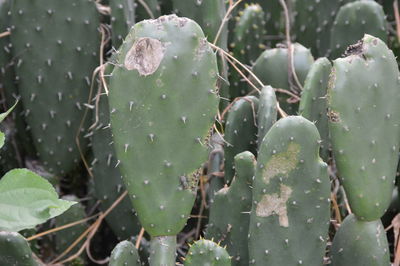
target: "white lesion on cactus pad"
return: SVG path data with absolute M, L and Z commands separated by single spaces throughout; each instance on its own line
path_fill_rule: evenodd
M 290 197 L 292 193 L 292 189 L 286 185 L 280 184 L 280 195 L 276 194 L 277 193 L 263 195 L 261 201 L 257 204 L 256 213 L 257 217 L 268 217 L 272 215 L 279 215 L 279 222 L 280 226 L 285 227 L 289 227 L 289 221 L 287 211 L 287 202 Z
M 158 40 L 152 38 L 144 37 L 136 40 L 130 49 L 125 56 L 124 65 L 127 70 L 137 70 L 141 76 L 147 76 L 153 74 L 159 67 L 161 62 L 164 57 L 165 53 L 165 44 Z
M 283 176 L 287 177 L 290 172 L 295 169 L 298 163 L 298 155 L 300 151 L 300 145 L 296 143 L 293 142 L 289 143 L 286 151 L 272 155 L 271 159 L 266 163 L 263 173 L 263 179 L 266 184 L 269 184 L 271 179 L 277 176 Z

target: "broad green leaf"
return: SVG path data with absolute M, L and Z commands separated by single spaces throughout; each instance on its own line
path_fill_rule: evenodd
M 43 223 L 49 219 L 59 215 L 69 209 L 69 207 L 77 202 L 61 200 L 53 187 L 48 181 L 34 173 L 26 169 L 15 169 L 8 172 L 0 181 L 0 230 L 11 231 L 19 231 L 25 229 L 32 228 L 39 224 Z
M 5 112 L 0 114 L 0 123 L 4 120 L 7 115 L 14 109 L 18 102 L 18 99 L 15 104 Z M 3 146 L 5 141 L 5 137 L 4 133 L 0 131 L 0 149 Z

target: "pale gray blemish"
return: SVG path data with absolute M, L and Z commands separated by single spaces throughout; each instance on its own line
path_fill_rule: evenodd
M 282 184 L 280 186 L 280 195 L 275 193 L 271 195 L 267 194 L 262 197 L 261 201 L 257 204 L 256 213 L 257 217 L 267 217 L 273 215 L 278 215 L 279 219 L 279 225 L 283 227 L 289 227 L 289 221 L 288 217 L 286 204 L 292 193 L 292 189 L 289 187 Z
M 126 55 L 124 65 L 127 70 L 137 70 L 141 76 L 147 76 L 153 74 L 158 69 L 163 58 L 165 54 L 165 44 L 158 40 L 151 38 L 146 37 L 137 39 L 131 48 Z

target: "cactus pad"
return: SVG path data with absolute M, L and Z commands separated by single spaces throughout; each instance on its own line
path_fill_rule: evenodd
M 398 160 L 400 130 L 399 126 L 400 120 L 400 91 L 399 70 L 394 56 L 383 41 L 370 35 L 366 35 L 358 44 L 352 46 L 347 57 L 335 60 L 328 87 L 329 123 L 332 145 L 340 178 L 346 192 L 352 210 L 358 218 L 370 221 L 378 219 L 382 216 L 390 204 Z
M 193 206 L 199 173 L 203 162 L 207 160 L 207 144 L 218 106 L 218 98 L 216 94 L 217 66 L 215 55 L 207 43 L 204 35 L 199 26 L 192 20 L 171 15 L 161 17 L 156 20 L 147 20 L 137 23 L 133 28 L 118 52 L 118 62 L 112 74 L 110 88 L 110 97 L 111 123 L 117 157 L 120 161 L 120 167 L 126 187 L 142 225 L 151 236 L 176 235 L 184 226 Z

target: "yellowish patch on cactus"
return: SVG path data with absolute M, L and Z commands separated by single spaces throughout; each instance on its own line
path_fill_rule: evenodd
M 271 215 L 279 215 L 279 222 L 280 226 L 285 227 L 289 227 L 289 221 L 287 213 L 287 209 L 286 204 L 292 193 L 292 189 L 289 187 L 282 184 L 280 186 L 280 195 L 275 193 L 271 195 L 267 194 L 263 196 L 261 200 L 257 205 L 256 211 L 256 215 L 260 217 L 267 217 Z
M 293 142 L 288 145 L 287 151 L 275 154 L 274 154 L 265 166 L 263 174 L 263 179 L 266 184 L 269 184 L 270 180 L 276 176 L 281 175 L 287 177 L 290 172 L 295 169 L 298 162 L 298 155 L 300 151 L 300 145 Z

